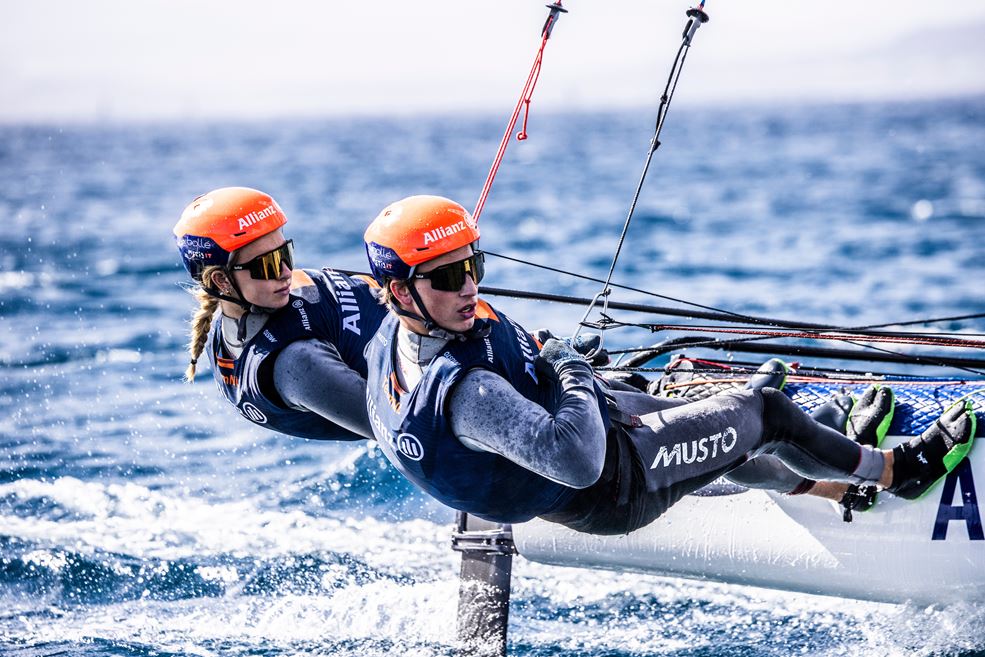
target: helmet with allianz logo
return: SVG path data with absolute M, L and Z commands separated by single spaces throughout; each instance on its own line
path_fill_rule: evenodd
M 390 204 L 378 215 L 366 230 L 364 240 L 373 277 L 383 286 L 387 278 L 405 280 L 410 278 L 418 265 L 477 241 L 480 236 L 478 225 L 467 210 L 459 204 L 444 197 L 418 194 Z
M 226 267 L 232 252 L 287 224 L 287 218 L 273 198 L 258 190 L 242 187 L 228 187 L 215 190 L 198 197 L 187 206 L 173 230 L 180 256 L 186 269 L 194 280 L 201 282 L 202 274 L 207 266 Z

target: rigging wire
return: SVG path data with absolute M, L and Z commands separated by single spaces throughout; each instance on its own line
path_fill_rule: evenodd
M 962 339 L 969 337 L 980 337 L 981 334 L 966 334 L 919 332 L 875 332 L 871 329 L 908 324 L 921 324 L 984 317 L 985 312 L 967 315 L 943 317 L 854 327 L 841 327 L 801 323 L 791 323 L 785 327 L 778 320 L 755 318 L 753 323 L 765 324 L 769 326 L 801 330 L 800 335 L 780 334 L 761 334 L 748 338 L 733 340 L 729 344 L 736 344 L 760 341 L 773 337 L 799 337 L 818 340 L 838 340 L 859 347 L 864 350 L 880 352 L 904 359 L 916 364 L 930 364 L 957 369 L 982 376 L 983 371 L 929 357 L 905 354 L 854 341 L 857 336 L 872 336 L 876 338 L 894 338 L 893 342 L 920 344 L 922 339 L 935 346 L 964 347 L 982 348 L 981 343 Z M 480 287 L 480 294 L 500 295 L 516 298 L 528 298 L 566 303 L 581 304 L 589 300 L 582 298 L 485 287 Z M 647 329 L 655 332 L 659 330 L 694 329 L 695 326 L 665 325 L 619 322 L 602 312 L 603 322 L 585 325 L 603 331 L 622 326 L 633 326 Z M 658 314 L 696 315 L 703 314 L 705 319 L 725 320 L 707 313 L 688 313 L 676 309 L 651 307 L 640 304 L 627 304 L 611 302 L 610 306 L 620 309 Z M 691 343 L 688 347 L 716 346 L 720 344 L 716 339 Z M 727 330 L 743 333 L 756 333 L 741 327 L 719 327 L 722 331 Z M 853 335 L 827 337 L 819 331 L 833 331 Z M 596 306 L 599 302 L 597 297 L 589 302 Z M 645 352 L 649 350 L 644 348 L 636 351 Z
M 954 322 L 985 318 L 985 312 L 939 317 L 887 322 L 853 328 L 748 315 L 697 303 L 622 284 L 611 283 L 610 286 L 677 303 L 711 312 L 696 312 L 680 309 L 642 304 L 609 302 L 610 307 L 628 311 L 726 321 L 744 320 L 748 324 L 771 326 L 778 328 L 808 328 L 843 331 L 863 331 L 898 326 L 909 326 L 947 322 Z M 598 304 L 597 299 L 511 289 L 480 286 L 480 293 L 506 297 L 532 299 L 579 305 L 590 303 Z M 584 280 L 602 283 L 601 279 L 484 250 L 485 254 Z M 957 334 L 976 338 L 985 335 L 978 333 Z
M 737 333 L 755 336 L 734 342 L 754 341 L 772 337 L 796 337 L 820 340 L 840 340 L 860 347 L 900 355 L 862 342 L 880 342 L 951 346 L 982 347 L 972 341 L 926 333 L 916 334 L 874 334 L 871 329 L 909 324 L 926 323 L 934 320 L 924 320 L 902 323 L 898 322 L 850 328 L 833 327 L 759 318 L 612 283 L 612 278 L 655 153 L 660 145 L 660 135 L 695 33 L 710 18 L 704 11 L 705 0 L 686 12 L 688 20 L 658 107 L 655 129 L 644 165 L 606 277 L 604 281 L 490 252 L 491 255 L 602 283 L 602 290 L 589 301 L 584 315 L 574 331 L 573 339 L 585 325 L 602 330 L 598 351 L 602 350 L 605 331 L 620 326 L 640 326 L 652 330 L 682 330 L 681 326 L 617 322 L 608 315 L 612 288 L 617 287 L 628 289 L 725 315 L 730 319 L 755 324 L 766 324 L 775 328 L 800 329 L 800 333 L 772 331 L 752 331 L 746 328 L 720 327 L 702 329 L 710 332 Z M 527 125 L 533 92 L 539 79 L 546 44 L 561 13 L 568 13 L 559 0 L 547 6 L 550 12 L 541 31 L 541 41 L 523 90 L 505 131 L 472 216 L 478 220 L 501 164 L 521 110 L 525 112 L 521 129 L 516 136 L 519 141 L 527 139 Z M 589 323 L 587 318 L 601 299 L 600 322 Z M 852 333 L 856 337 L 829 332 Z
M 985 341 L 970 340 L 952 337 L 919 333 L 901 334 L 844 331 L 838 332 L 823 331 L 765 330 L 742 327 L 701 326 L 672 324 L 627 323 L 610 320 L 616 327 L 631 326 L 648 329 L 652 332 L 665 331 L 684 331 L 697 330 L 702 332 L 756 336 L 771 338 L 792 338 L 841 341 L 875 342 L 961 348 L 985 349 Z
M 708 359 L 680 356 L 664 367 L 627 367 L 616 364 L 600 366 L 595 369 L 605 371 L 660 371 L 665 372 L 677 362 L 684 361 L 690 363 L 689 373 L 706 375 L 726 372 L 753 373 L 762 365 L 762 361 L 742 360 L 730 359 L 726 362 Z M 935 385 L 942 383 L 938 378 L 929 379 L 925 376 L 901 373 L 883 374 L 874 373 L 871 369 L 855 369 L 839 367 L 826 367 L 815 365 L 805 365 L 796 361 L 787 364 L 797 376 L 818 379 L 841 379 L 846 376 L 874 379 L 890 376 L 895 379 L 916 383 L 922 381 Z M 652 348 L 636 348 L 626 350 L 610 351 L 609 354 L 645 351 Z M 957 385 L 963 381 L 954 380 Z
M 747 316 L 752 324 L 794 329 L 817 329 L 823 331 L 907 337 L 984 337 L 981 333 L 922 332 L 918 333 L 896 332 L 873 333 L 872 329 L 896 326 L 958 321 L 985 317 L 985 313 L 979 313 L 904 321 L 897 321 L 852 328 L 828 325 L 786 322 L 780 320 L 740 315 L 726 311 L 719 314 L 687 311 L 679 309 L 630 303 L 611 302 L 609 307 L 634 312 L 692 317 L 721 321 Z M 509 298 L 538 300 L 577 305 L 599 301 L 580 297 L 483 286 L 479 286 L 480 295 L 504 296 Z M 985 372 L 958 363 L 906 354 L 855 343 L 845 336 L 841 341 L 866 349 L 878 351 L 896 358 L 895 362 L 909 362 L 915 364 L 928 364 L 951 368 L 979 375 Z M 716 348 L 762 341 L 775 336 L 769 335 L 758 335 L 750 338 L 729 340 L 725 342 L 712 338 L 705 340 L 690 340 L 681 348 Z M 618 322 L 607 316 L 609 323 L 603 330 L 631 326 L 657 331 L 661 325 Z M 609 350 L 610 354 L 645 354 L 654 351 L 654 346 Z M 564 274 L 599 282 L 602 280 L 523 261 L 518 262 L 546 268 Z M 628 367 L 605 367 L 617 371 L 636 371 L 640 372 L 661 371 L 660 368 Z M 843 353 L 824 357 L 835 357 L 845 360 L 860 360 L 861 354 Z M 668 330 L 702 329 L 691 325 L 665 325 Z M 341 274 L 369 276 L 364 272 L 340 268 Z M 657 296 L 661 295 L 631 287 L 612 284 L 614 286 Z M 804 337 L 811 339 L 826 339 L 808 332 Z
M 699 5 L 690 9 L 686 12 L 688 19 L 682 37 L 682 42 L 678 50 L 658 107 L 655 130 L 649 146 L 648 152 L 640 178 L 626 217 L 606 279 L 602 289 L 588 306 L 582 319 L 572 335 L 572 341 L 576 338 L 595 306 L 598 299 L 603 299 L 601 314 L 607 312 L 609 297 L 611 291 L 610 284 L 649 169 L 654 155 L 660 144 L 659 138 L 681 73 L 695 33 L 701 24 L 708 22 L 709 16 L 704 11 L 705 0 L 701 0 Z M 604 345 L 604 332 L 596 351 L 601 351 Z
M 889 327 L 955 322 L 985 318 L 985 312 L 888 322 L 857 327 L 850 327 L 768 318 L 738 313 L 692 302 L 629 286 L 614 283 L 610 286 L 703 309 L 711 312 L 698 312 L 674 308 L 634 303 L 610 302 L 610 308 L 635 312 L 721 321 L 744 319 L 748 324 L 793 329 L 812 329 L 862 333 Z M 480 295 L 503 296 L 508 298 L 537 300 L 575 305 L 583 305 L 593 300 L 584 297 L 484 286 L 479 287 Z M 573 277 L 601 283 L 601 279 L 510 257 L 484 250 L 486 254 Z M 920 332 L 889 332 L 890 335 L 985 337 L 985 333 Z M 342 273 L 353 276 L 371 276 L 365 272 L 347 269 L 337 269 Z M 632 349 L 613 351 L 609 353 L 629 353 Z
M 653 332 L 662 331 L 680 331 L 697 330 L 710 333 L 752 335 L 766 337 L 811 339 L 841 341 L 876 342 L 962 348 L 985 349 L 985 341 L 970 340 L 935 334 L 916 333 L 904 335 L 882 334 L 855 332 L 849 336 L 850 331 L 830 332 L 801 331 L 787 330 L 783 331 L 754 329 L 738 327 L 703 326 L 664 324 L 635 324 L 634 326 L 644 327 Z
M 801 335 L 764 335 L 760 334 L 753 337 L 743 338 L 728 341 L 729 345 L 733 345 L 759 341 L 775 337 L 801 337 L 809 339 L 838 341 L 858 347 L 863 350 L 878 352 L 900 358 L 914 364 L 932 365 L 951 368 L 981 376 L 985 375 L 985 371 L 947 362 L 934 355 L 905 354 L 868 344 L 864 344 L 858 336 L 837 336 L 814 332 L 806 332 Z M 617 322 L 606 316 L 609 322 L 621 327 L 628 326 L 633 326 L 654 331 L 661 330 L 661 325 L 640 324 Z M 688 348 L 714 347 L 722 344 L 715 338 L 703 341 L 695 341 L 688 344 Z M 969 342 L 973 344 L 938 344 L 934 346 L 942 346 L 983 349 L 985 345 L 977 341 L 962 341 L 957 342 Z M 898 340 L 898 344 L 911 344 L 906 340 Z M 607 329 L 598 325 L 588 325 L 603 330 Z M 644 354 L 649 350 L 643 349 L 640 353 Z M 914 341 L 913 344 L 928 344 Z M 758 331 L 747 331 L 756 335 Z

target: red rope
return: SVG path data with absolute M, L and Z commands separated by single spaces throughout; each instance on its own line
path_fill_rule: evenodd
M 774 331 L 745 329 L 734 329 L 710 327 L 699 327 L 702 332 L 778 337 L 848 341 L 930 345 L 935 346 L 985 348 L 985 341 L 959 339 L 955 338 L 923 337 L 918 335 L 904 336 L 882 336 L 862 334 L 817 332 Z M 695 330 L 695 326 L 677 325 L 647 325 L 652 331 L 667 330 Z
M 787 381 L 793 383 L 830 383 L 863 385 L 878 381 L 886 383 L 904 384 L 910 386 L 985 386 L 981 381 L 936 379 L 930 380 L 918 380 L 895 378 L 891 375 L 874 375 L 870 377 L 847 377 L 837 376 L 825 377 L 787 374 Z M 664 383 L 664 389 L 674 389 L 692 387 L 702 385 L 732 383 L 745 383 L 749 378 L 731 377 L 722 379 L 717 378 L 695 379 L 679 383 Z
M 473 218 L 478 221 L 507 148 L 521 110 L 525 109 L 524 117 L 521 130 L 517 135 L 517 141 L 524 141 L 527 137 L 527 124 L 531 99 L 539 77 L 545 48 L 550 37 L 552 28 L 558 17 L 557 11 L 552 10 L 542 30 L 542 40 L 524 87 L 504 134 L 473 213 Z M 561 0 L 558 0 L 555 5 L 561 8 Z

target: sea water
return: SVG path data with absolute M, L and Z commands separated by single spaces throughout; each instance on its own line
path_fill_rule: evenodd
M 414 490 L 368 445 L 294 439 L 252 426 L 219 397 L 206 365 L 192 386 L 181 382 L 192 305 L 170 231 L 184 206 L 199 193 L 231 184 L 269 191 L 287 211 L 300 265 L 365 269 L 361 232 L 385 204 L 410 194 L 437 193 L 474 205 L 501 133 L 501 116 L 435 116 L 240 123 L 3 126 L 0 136 L 0 652 L 12 655 L 453 655 L 458 557 L 448 546 L 453 512 Z M 675 109 L 671 112 L 616 269 L 614 281 L 709 307 L 853 327 L 985 311 L 985 98 L 917 103 Z M 509 650 L 516 656 L 661 655 L 913 655 L 985 653 L 985 609 L 976 605 L 894 606 L 706 583 L 544 566 L 516 559 Z M 591 297 L 600 286 L 529 263 L 595 277 L 606 275 L 653 133 L 651 108 L 611 114 L 536 114 L 527 142 L 512 145 L 482 217 L 483 248 L 521 261 L 489 257 L 486 285 Z M 490 298 L 526 326 L 570 333 L 582 312 L 581 307 Z M 635 329 L 609 332 L 607 345 L 629 347 L 682 334 Z M 669 305 L 669 301 L 618 290 L 613 299 Z M 979 322 L 934 324 L 937 329 L 983 332 Z M 680 323 L 672 319 L 615 313 L 623 321 Z

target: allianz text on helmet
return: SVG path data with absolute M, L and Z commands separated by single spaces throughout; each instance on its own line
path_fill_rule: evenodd
M 179 252 L 185 267 L 194 280 L 201 281 L 202 271 L 209 266 L 226 267 L 232 252 L 285 225 L 288 219 L 271 196 L 257 190 L 243 187 L 228 187 L 215 190 L 198 197 L 187 206 L 173 230 Z
M 477 241 L 480 235 L 478 226 L 468 211 L 461 205 L 444 197 L 427 195 L 420 195 L 406 198 L 387 206 L 374 220 L 366 230 L 364 239 L 372 274 L 381 285 L 389 278 L 403 280 L 409 278 L 414 268 L 418 265 Z

